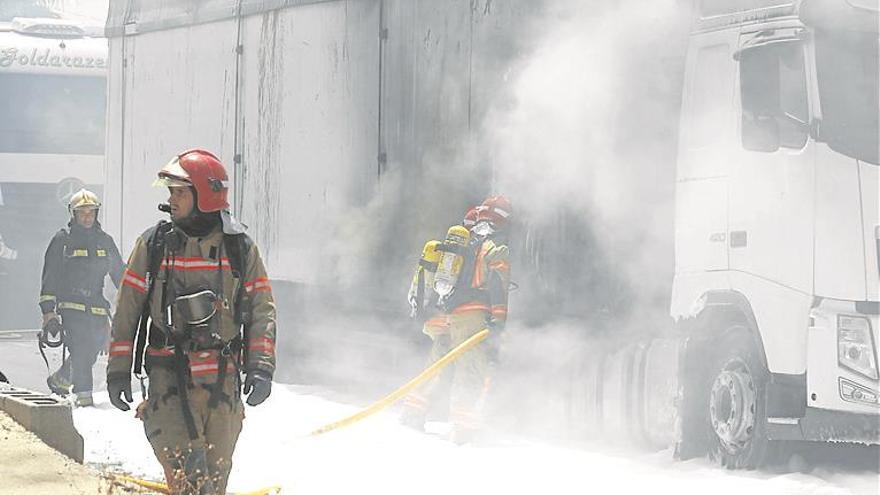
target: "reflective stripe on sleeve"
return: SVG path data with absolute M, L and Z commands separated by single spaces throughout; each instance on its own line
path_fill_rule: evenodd
M 146 293 L 147 285 L 145 279 L 136 273 L 129 269 L 125 269 L 123 277 L 123 285 L 131 287 L 141 293 Z
M 255 351 L 260 351 L 265 352 L 270 354 L 275 352 L 275 344 L 274 340 L 267 338 L 258 338 L 250 341 L 248 345 L 248 350 Z
M 124 356 L 130 356 L 133 351 L 133 341 L 116 341 L 112 342 L 109 350 L 109 354 L 111 357 Z
M 271 291 L 271 286 L 268 278 L 262 277 L 246 282 L 245 282 L 244 286 L 247 293 L 267 291 Z

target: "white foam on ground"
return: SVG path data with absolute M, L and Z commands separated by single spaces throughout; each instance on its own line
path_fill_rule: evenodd
M 271 485 L 282 485 L 283 493 L 308 494 L 376 493 L 410 495 L 516 494 L 657 493 L 682 495 L 837 494 L 877 495 L 880 482 L 876 472 L 832 472 L 816 468 L 808 474 L 724 470 L 703 459 L 675 462 L 668 451 L 650 454 L 601 448 L 568 448 L 511 438 L 473 445 L 458 446 L 444 439 L 445 424 L 430 424 L 428 435 L 399 426 L 395 413 L 386 411 L 354 425 L 315 437 L 308 436 L 309 431 L 356 412 L 357 408 L 311 394 L 308 388 L 276 384 L 271 397 L 261 407 L 247 407 L 244 428 L 236 451 L 229 489 L 245 491 Z M 85 440 L 85 462 L 152 479 L 161 479 L 161 470 L 144 435 L 141 422 L 133 417 L 133 412 L 122 413 L 110 405 L 104 392 L 95 395 L 97 407 L 74 410 L 75 423 Z

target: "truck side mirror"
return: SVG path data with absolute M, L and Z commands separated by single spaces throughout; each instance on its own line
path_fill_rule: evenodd
M 780 146 L 780 131 L 778 122 L 773 116 L 767 115 L 750 115 L 746 112 L 743 112 L 742 123 L 742 144 L 744 148 L 751 151 L 766 152 L 774 152 L 778 150 Z

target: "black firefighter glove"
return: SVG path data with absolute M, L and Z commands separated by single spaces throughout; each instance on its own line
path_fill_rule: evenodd
M 243 393 L 248 396 L 246 403 L 252 406 L 257 406 L 266 400 L 271 393 L 272 377 L 268 372 L 260 370 L 252 370 L 247 372 L 245 380 Z
M 133 402 L 131 384 L 131 379 L 128 373 L 113 373 L 108 375 L 107 382 L 108 394 L 111 402 L 115 407 L 123 411 L 128 411 L 130 408 L 129 404 Z
M 490 332 L 485 341 L 486 347 L 486 354 L 488 362 L 493 366 L 498 364 L 502 338 L 504 334 L 505 325 L 504 321 L 491 318 L 488 323 L 487 326 Z

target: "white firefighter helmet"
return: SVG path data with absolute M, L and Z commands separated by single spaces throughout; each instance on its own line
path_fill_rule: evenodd
M 68 205 L 68 210 L 72 216 L 76 210 L 92 209 L 97 211 L 101 206 L 100 200 L 96 194 L 88 190 L 83 188 L 71 196 Z

